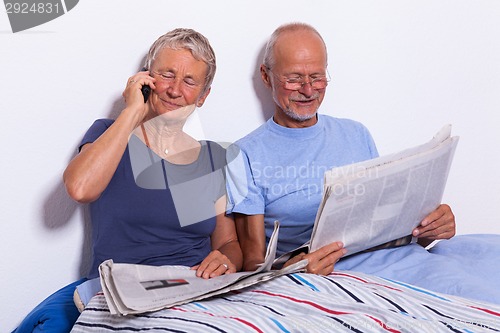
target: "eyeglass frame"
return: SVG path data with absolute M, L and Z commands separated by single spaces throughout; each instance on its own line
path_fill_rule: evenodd
M 312 89 L 318 90 L 326 88 L 331 80 L 331 77 L 326 67 L 325 71 L 326 71 L 325 75 L 320 78 L 313 78 L 309 75 L 298 75 L 297 79 L 300 81 L 296 82 L 289 82 L 290 79 L 285 77 L 285 81 L 281 80 L 279 75 L 278 75 L 271 70 L 271 68 L 264 66 L 270 73 L 276 77 L 277 81 L 281 83 L 284 89 L 292 91 L 297 91 L 303 88 L 305 84 L 310 84 Z M 325 86 L 320 88 L 316 88 L 312 85 L 316 82 L 324 82 Z M 289 84 L 302 84 L 297 89 L 287 88 L 286 85 Z M 309 77 L 308 82 L 304 79 Z

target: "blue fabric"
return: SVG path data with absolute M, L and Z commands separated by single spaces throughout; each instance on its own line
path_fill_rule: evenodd
M 116 262 L 153 265 L 179 265 L 192 266 L 200 263 L 211 250 L 210 237 L 215 227 L 215 212 L 214 203 L 224 193 L 225 180 L 221 178 L 218 185 L 211 180 L 193 191 L 183 189 L 180 184 L 187 183 L 191 180 L 213 174 L 213 169 L 222 169 L 225 164 L 225 149 L 212 142 L 209 147 L 203 143 L 198 160 L 191 164 L 177 166 L 162 160 L 133 135 L 112 179 L 105 190 L 98 199 L 90 204 L 90 212 L 92 225 L 93 260 L 88 279 L 98 277 L 98 266 L 107 259 L 112 259 Z M 187 205 L 187 210 L 194 213 L 200 211 L 202 205 L 210 206 L 212 210 L 205 219 L 188 225 L 181 223 L 179 207 L 182 204 Z M 82 140 L 82 145 L 94 141 L 114 123 L 111 119 L 100 119 L 93 124 Z M 140 168 L 140 174 L 134 174 L 132 163 Z M 180 189 L 180 195 L 174 194 L 174 189 Z
M 74 303 L 73 296 L 76 286 L 86 281 L 85 277 L 60 289 L 48 297 L 33 309 L 24 319 L 18 327 L 12 333 L 46 332 L 55 333 L 65 333 L 70 332 L 73 326 L 80 314 Z
M 416 243 L 401 247 L 359 254 L 340 260 L 335 266 L 335 270 L 353 270 L 375 275 L 389 279 L 401 281 L 431 290 L 453 295 L 500 304 L 500 268 L 498 264 L 500 256 L 500 235 L 490 234 L 480 235 L 458 235 L 449 240 L 442 240 L 428 251 Z
M 324 171 L 332 168 L 378 157 L 377 149 L 369 132 L 362 124 L 351 120 L 335 118 L 320 114 L 315 125 L 305 128 L 287 128 L 276 124 L 272 118 L 250 134 L 236 142 L 230 153 L 236 155 L 235 147 L 241 149 L 241 163 L 231 162 L 232 158 L 228 158 L 228 186 L 229 198 L 228 211 L 249 215 L 265 214 L 266 235 L 268 240 L 274 228 L 274 220 L 280 220 L 280 229 L 277 256 L 290 251 L 309 241 L 315 216 L 322 197 Z
M 88 304 L 92 297 L 94 297 L 98 292 L 102 290 L 102 287 L 100 281 L 100 277 L 88 280 L 81 284 L 76 287 L 80 300 L 83 304 L 85 306 Z

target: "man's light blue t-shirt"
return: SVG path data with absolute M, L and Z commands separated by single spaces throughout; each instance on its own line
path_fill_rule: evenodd
M 322 197 L 324 172 L 329 169 L 377 157 L 378 153 L 372 137 L 366 127 L 356 121 L 323 115 L 319 115 L 317 123 L 311 127 L 301 128 L 289 128 L 278 125 L 272 118 L 257 129 L 235 143 L 228 151 L 231 155 L 228 159 L 228 211 L 249 215 L 264 214 L 265 218 L 266 236 L 268 241 L 274 227 L 274 221 L 279 219 L 280 229 L 277 256 L 292 250 L 309 241 L 318 207 Z

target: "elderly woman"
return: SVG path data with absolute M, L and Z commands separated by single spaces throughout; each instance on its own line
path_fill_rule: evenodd
M 73 302 L 74 288 L 85 280 L 98 278 L 98 267 L 103 260 L 112 259 L 116 262 L 155 265 L 183 265 L 192 267 L 200 278 L 209 278 L 238 271 L 242 265 L 242 255 L 232 219 L 224 214 L 225 202 L 224 180 L 225 150 L 215 142 L 195 140 L 183 131 L 183 126 L 195 107 L 201 107 L 209 94 L 216 67 L 214 52 L 205 36 L 191 29 L 175 29 L 157 39 L 152 45 L 146 58 L 144 70 L 130 77 L 123 94 L 127 105 L 116 120 L 106 119 L 97 120 L 86 133 L 80 145 L 80 151 L 70 163 L 64 173 L 64 181 L 68 194 L 78 202 L 89 203 L 92 226 L 93 256 L 91 269 L 88 276 L 58 291 L 33 310 L 16 332 L 32 331 L 35 326 L 53 332 L 68 332 L 78 317 L 78 311 Z

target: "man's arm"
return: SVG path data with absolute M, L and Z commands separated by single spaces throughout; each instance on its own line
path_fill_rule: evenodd
M 264 214 L 251 215 L 247 215 L 236 213 L 234 213 L 234 217 L 239 241 L 243 254 L 243 271 L 253 271 L 257 269 L 259 264 L 261 264 L 265 261 L 266 245 L 266 241 L 264 221 Z

